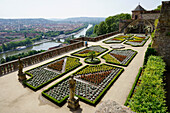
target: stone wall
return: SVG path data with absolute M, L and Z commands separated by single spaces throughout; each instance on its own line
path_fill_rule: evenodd
M 162 1 L 162 6 L 160 14 L 159 22 L 157 28 L 156 27 L 155 37 L 153 38 L 153 42 L 152 47 L 155 48 L 158 53 L 158 55 L 163 56 L 164 59 L 167 65 L 170 66 L 170 1 Z
M 134 20 L 131 19 L 129 20 L 120 20 L 119 25 L 119 32 L 123 32 L 124 28 L 125 28 Z
M 84 46 L 84 42 L 82 41 L 77 41 L 72 44 L 62 47 L 50 50 L 48 50 L 48 51 L 33 55 L 20 59 L 23 60 L 23 66 L 25 67 L 38 63 L 51 58 L 66 52 L 79 48 Z M 0 76 L 7 74 L 11 72 L 17 71 L 18 69 L 18 60 L 16 60 L 2 64 L 0 64 Z
M 155 19 L 159 18 L 160 14 L 161 13 L 152 13 L 154 14 L 150 13 L 146 14 L 148 13 L 144 14 L 142 14 L 142 19 L 147 19 L 145 20 L 151 19 L 155 20 Z

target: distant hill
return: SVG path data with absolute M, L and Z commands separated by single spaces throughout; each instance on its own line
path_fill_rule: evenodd
M 105 18 L 103 17 L 74 17 L 74 18 L 60 19 L 56 19 L 52 18 L 54 19 L 48 19 L 51 20 L 55 21 L 68 22 L 81 22 L 86 23 L 84 22 L 91 23 L 100 23 L 101 21 L 105 21 Z
M 102 22 L 100 21 L 105 21 L 105 18 L 103 17 L 76 17 L 74 18 L 61 19 L 53 18 L 49 19 L 39 18 L 33 18 L 17 19 L 4 19 L 0 18 L 0 23 L 3 24 L 8 24 L 12 23 L 19 24 L 40 24 L 53 23 L 57 23 L 55 22 L 60 23 L 69 23 L 67 22 L 72 23 L 78 23 L 76 22 L 81 23 L 95 23 L 93 24 L 98 23 Z
M 1 19 L 0 17 L 0 23 L 2 24 L 3 23 L 8 24 L 12 23 L 17 24 L 40 24 L 45 23 L 43 24 L 48 23 L 53 23 L 56 21 L 53 21 L 41 18 L 37 18 L 29 19 L 31 18 L 26 19 L 28 18 L 24 19 Z

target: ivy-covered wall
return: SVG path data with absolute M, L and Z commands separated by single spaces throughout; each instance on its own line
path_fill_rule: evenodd
M 169 19 L 170 15 L 170 1 L 164 1 L 163 0 L 162 5 L 159 21 L 153 38 L 153 42 L 152 47 L 157 50 L 158 55 L 163 56 L 163 58 L 168 66 L 170 66 L 170 17 Z

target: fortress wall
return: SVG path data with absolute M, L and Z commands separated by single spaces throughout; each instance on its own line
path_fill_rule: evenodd
M 155 48 L 158 53 L 158 55 L 163 56 L 164 59 L 167 65 L 170 66 L 170 17 L 169 19 L 170 15 L 170 1 L 163 1 L 162 3 L 162 7 L 161 11 L 158 25 L 156 29 L 155 36 L 153 39 L 153 42 L 152 47 Z
M 151 19 L 155 20 L 155 19 L 159 18 L 160 14 L 161 13 L 152 13 L 154 14 L 150 13 L 146 14 L 148 13 L 144 14 L 142 14 L 142 19 L 147 19 L 145 20 Z

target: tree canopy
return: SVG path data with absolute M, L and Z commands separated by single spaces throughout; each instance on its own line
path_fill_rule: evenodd
M 163 5 L 159 5 L 159 7 L 158 5 L 156 9 L 153 10 L 157 10 L 160 11 L 162 6 Z
M 101 35 L 112 32 L 117 31 L 119 28 L 119 23 L 120 19 L 124 20 L 127 19 L 131 19 L 131 15 L 130 14 L 126 14 L 122 13 L 114 16 L 109 16 L 109 17 L 104 20 L 106 21 L 102 21 L 99 25 L 95 25 L 93 33 L 98 34 L 96 35 Z

